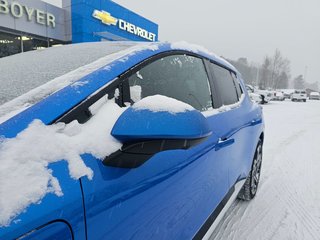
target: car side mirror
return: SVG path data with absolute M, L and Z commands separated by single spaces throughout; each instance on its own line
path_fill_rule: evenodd
M 174 113 L 166 111 L 153 111 L 146 109 L 141 110 L 130 107 L 124 111 L 115 124 L 110 134 L 124 144 L 123 147 L 118 151 L 105 158 L 103 162 L 105 165 L 117 167 L 132 168 L 137 167 L 141 165 L 155 154 L 161 151 L 179 149 L 188 149 L 202 142 L 212 134 L 206 118 L 198 110 L 187 110 L 182 112 Z

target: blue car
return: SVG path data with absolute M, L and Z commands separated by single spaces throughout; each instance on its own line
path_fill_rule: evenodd
M 200 47 L 183 43 L 100 42 L 68 45 L 29 52 L 0 59 L 1 78 L 0 105 L 0 239 L 208 239 L 226 210 L 235 199 L 250 200 L 255 197 L 260 177 L 264 136 L 264 121 L 261 107 L 251 101 L 239 72 L 229 63 Z

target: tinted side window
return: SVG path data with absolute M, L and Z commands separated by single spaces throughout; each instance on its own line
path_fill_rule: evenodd
M 183 55 L 173 55 L 162 58 L 151 63 L 140 70 L 128 78 L 130 87 L 131 102 L 134 103 L 145 97 L 159 94 L 166 96 L 171 97 L 189 104 L 200 111 L 204 111 L 212 108 L 212 101 L 208 78 L 202 59 L 191 56 Z
M 211 63 L 210 65 L 214 75 L 217 87 L 217 89 L 221 96 L 222 104 L 224 105 L 228 105 L 236 103 L 239 100 L 238 97 L 234 81 L 231 75 L 230 71 L 215 64 Z

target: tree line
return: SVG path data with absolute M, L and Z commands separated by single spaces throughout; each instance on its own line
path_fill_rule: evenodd
M 318 87 L 319 87 L 317 82 L 309 83 L 305 81 L 305 77 L 301 74 L 297 76 L 292 79 L 291 73 L 290 62 L 287 58 L 282 55 L 279 49 L 276 49 L 273 55 L 271 56 L 266 55 L 263 60 L 262 64 L 249 63 L 247 59 L 242 57 L 235 61 L 236 60 L 227 59 L 230 63 L 234 65 L 240 72 L 245 82 L 250 85 L 257 86 L 261 89 L 285 89 L 289 88 L 302 89 L 309 88 L 318 91 Z

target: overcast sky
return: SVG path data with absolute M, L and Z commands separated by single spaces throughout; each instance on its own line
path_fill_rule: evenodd
M 283 55 L 291 61 L 291 69 L 293 77 L 299 74 L 304 74 L 307 67 L 307 82 L 320 81 L 320 0 L 314 0 L 220 0 L 197 0 L 193 1 L 179 0 L 114 0 L 118 3 L 151 20 L 159 24 L 159 39 L 163 41 L 176 41 L 183 40 L 202 45 L 219 55 L 236 60 L 240 57 L 247 57 L 250 62 L 261 63 L 265 55 L 272 55 L 277 47 Z M 61 0 L 46 0 L 52 2 L 61 2 Z
M 237 59 L 241 57 L 247 57 L 249 61 L 261 63 L 265 54 L 272 55 L 277 47 L 284 56 L 288 58 L 291 62 L 292 76 L 304 73 L 307 66 L 307 82 L 320 81 L 320 0 L 240 0 L 198 0 L 194 1 L 176 0 L 114 0 L 118 3 L 159 24 L 159 32 L 160 40 L 178 41 L 183 40 L 202 45 L 218 54 L 228 58 Z

